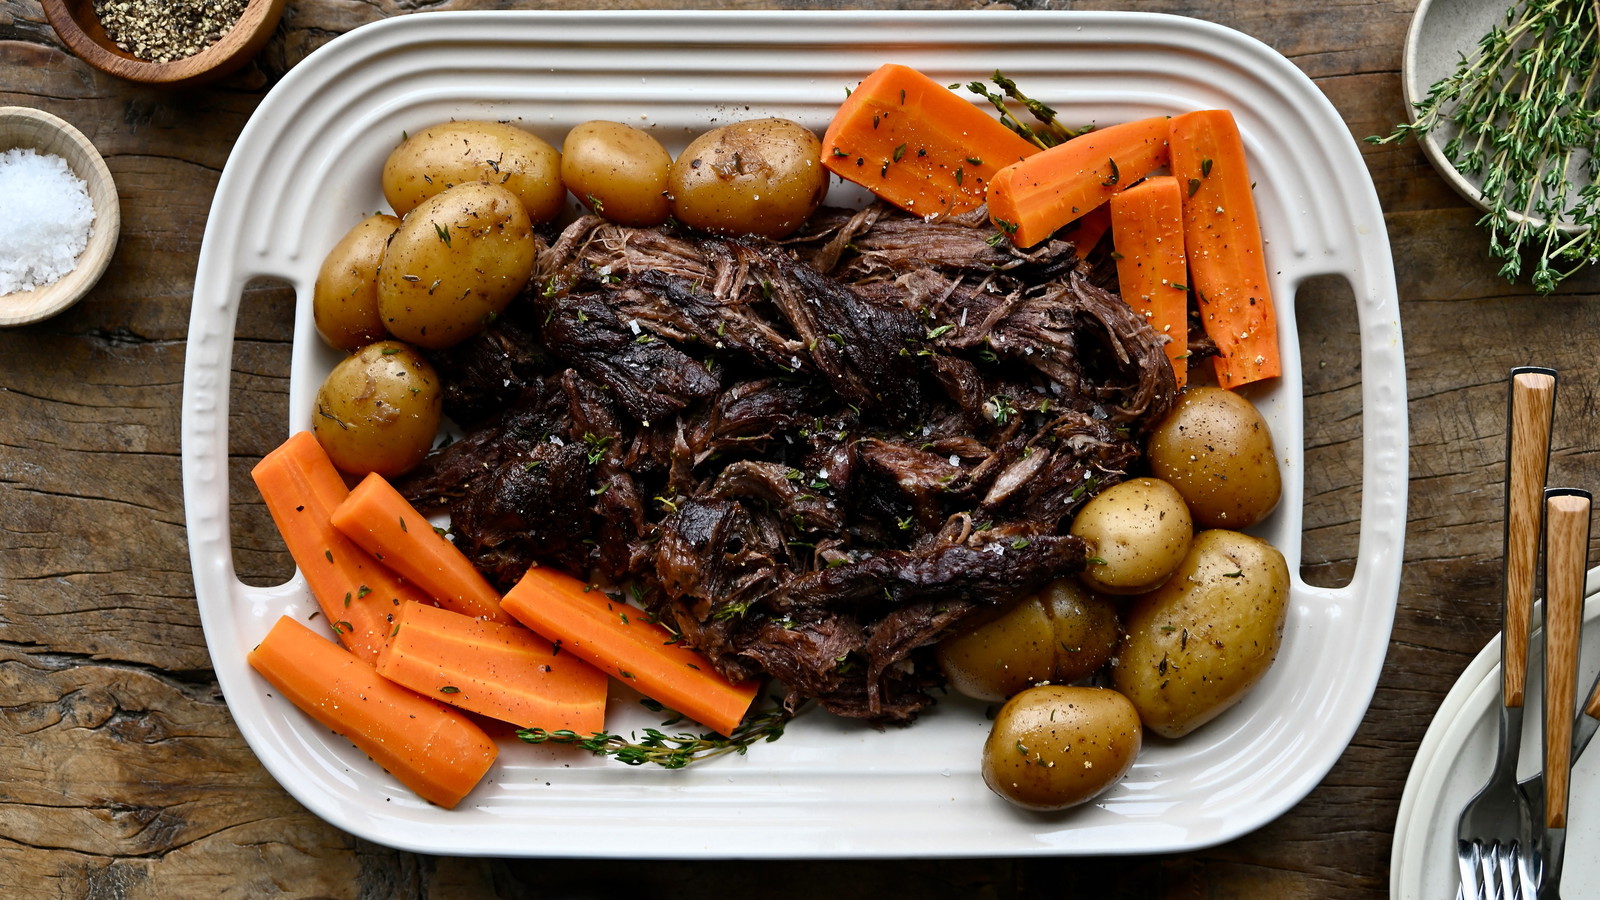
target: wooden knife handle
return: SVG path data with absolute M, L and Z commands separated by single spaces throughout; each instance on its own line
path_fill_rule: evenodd
M 1502 698 L 1506 707 L 1521 708 L 1525 700 L 1529 635 L 1533 600 L 1537 580 L 1543 496 L 1547 474 L 1556 387 L 1555 372 L 1547 369 L 1515 368 L 1510 379 L 1505 532 L 1505 570 L 1502 674 L 1503 678 Z
M 1552 490 L 1546 500 L 1545 636 L 1544 731 L 1544 760 L 1546 827 L 1566 828 L 1572 738 L 1590 524 L 1591 497 L 1585 492 Z

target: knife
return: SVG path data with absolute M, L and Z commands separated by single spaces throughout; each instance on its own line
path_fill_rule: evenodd
M 1546 491 L 1546 509 L 1544 733 L 1543 737 L 1545 789 L 1542 836 L 1537 853 L 1539 870 L 1538 900 L 1558 900 L 1565 846 L 1574 724 L 1573 720 L 1581 634 L 1586 561 L 1590 529 L 1591 495 L 1586 491 L 1551 489 Z
M 1588 699 L 1575 717 L 1570 754 L 1571 763 L 1575 764 L 1600 728 L 1600 673 L 1596 675 L 1588 694 Z M 1544 813 L 1545 779 L 1542 770 L 1519 782 L 1519 786 L 1523 791 L 1534 814 L 1542 820 Z

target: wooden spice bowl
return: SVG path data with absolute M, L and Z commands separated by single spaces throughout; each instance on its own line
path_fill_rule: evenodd
M 258 53 L 273 34 L 285 6 L 285 0 L 250 0 L 234 27 L 213 44 L 195 55 L 163 63 L 141 59 L 122 49 L 108 36 L 94 8 L 94 0 L 42 0 L 42 6 L 51 25 L 72 52 L 94 68 L 127 80 L 163 87 L 188 87 L 206 83 L 238 70 Z
M 27 107 L 0 107 L 0 151 L 29 147 L 39 153 L 60 157 L 74 173 L 85 182 L 94 210 L 92 233 L 73 270 L 55 282 L 32 290 L 0 295 L 0 326 L 13 326 L 36 322 L 56 314 L 76 303 L 96 284 L 105 270 L 117 245 L 120 229 L 120 206 L 116 186 L 103 159 L 91 142 L 72 125 L 49 113 Z

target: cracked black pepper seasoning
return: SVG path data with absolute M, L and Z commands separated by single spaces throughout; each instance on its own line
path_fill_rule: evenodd
M 94 10 L 107 34 L 121 49 L 143 60 L 154 62 L 169 62 L 195 55 L 213 44 L 230 31 L 245 10 L 249 0 L 94 0 Z

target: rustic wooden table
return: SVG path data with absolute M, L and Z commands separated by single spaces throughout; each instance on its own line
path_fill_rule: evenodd
M 1587 274 L 1550 299 L 1498 279 L 1472 213 L 1410 145 L 1363 151 L 1385 209 L 1399 281 L 1410 395 L 1412 483 L 1404 576 L 1387 664 L 1364 725 L 1324 782 L 1288 814 L 1257 832 L 1215 849 L 1168 857 L 817 863 L 528 862 L 415 856 L 353 838 L 312 817 L 275 784 L 239 737 L 215 681 L 194 605 L 180 487 L 178 403 L 196 257 L 216 180 L 245 121 L 279 75 L 330 38 L 378 18 L 420 11 L 534 6 L 488 0 L 290 0 L 279 32 L 253 66 L 213 87 L 173 94 L 102 77 L 65 51 L 34 0 L 0 0 L 0 104 L 39 107 L 74 122 L 103 152 L 120 188 L 124 222 L 120 247 L 103 281 L 81 305 L 50 321 L 0 332 L 0 897 L 593 898 L 650 895 L 1049 897 L 1057 896 L 1354 898 L 1387 896 L 1392 828 L 1412 756 L 1439 702 L 1468 661 L 1497 630 L 1505 372 L 1515 364 L 1550 364 L 1564 373 L 1551 475 L 1555 483 L 1600 487 L 1600 462 L 1587 422 L 1596 410 L 1600 360 L 1582 336 L 1600 333 L 1600 279 Z M 1356 137 L 1382 132 L 1404 116 L 1398 74 L 1412 0 L 1304 4 L 1296 0 L 1153 0 L 1116 3 L 1022 0 L 1016 8 L 1129 8 L 1193 16 L 1240 29 L 1275 47 L 1318 82 Z M 1312 284 L 1299 297 L 1308 398 L 1305 578 L 1340 584 L 1353 572 L 1360 486 L 1360 373 L 1349 293 L 1339 284 Z M 235 496 L 249 498 L 247 466 L 283 436 L 292 295 L 263 286 L 245 300 L 238 328 L 232 401 Z M 260 506 L 240 500 L 235 513 L 239 571 L 254 583 L 277 583 L 292 570 Z M 543 7 L 667 6 L 554 0 Z M 813 4 L 734 2 L 695 6 L 804 8 Z M 991 8 L 990 3 L 943 0 L 914 7 Z

